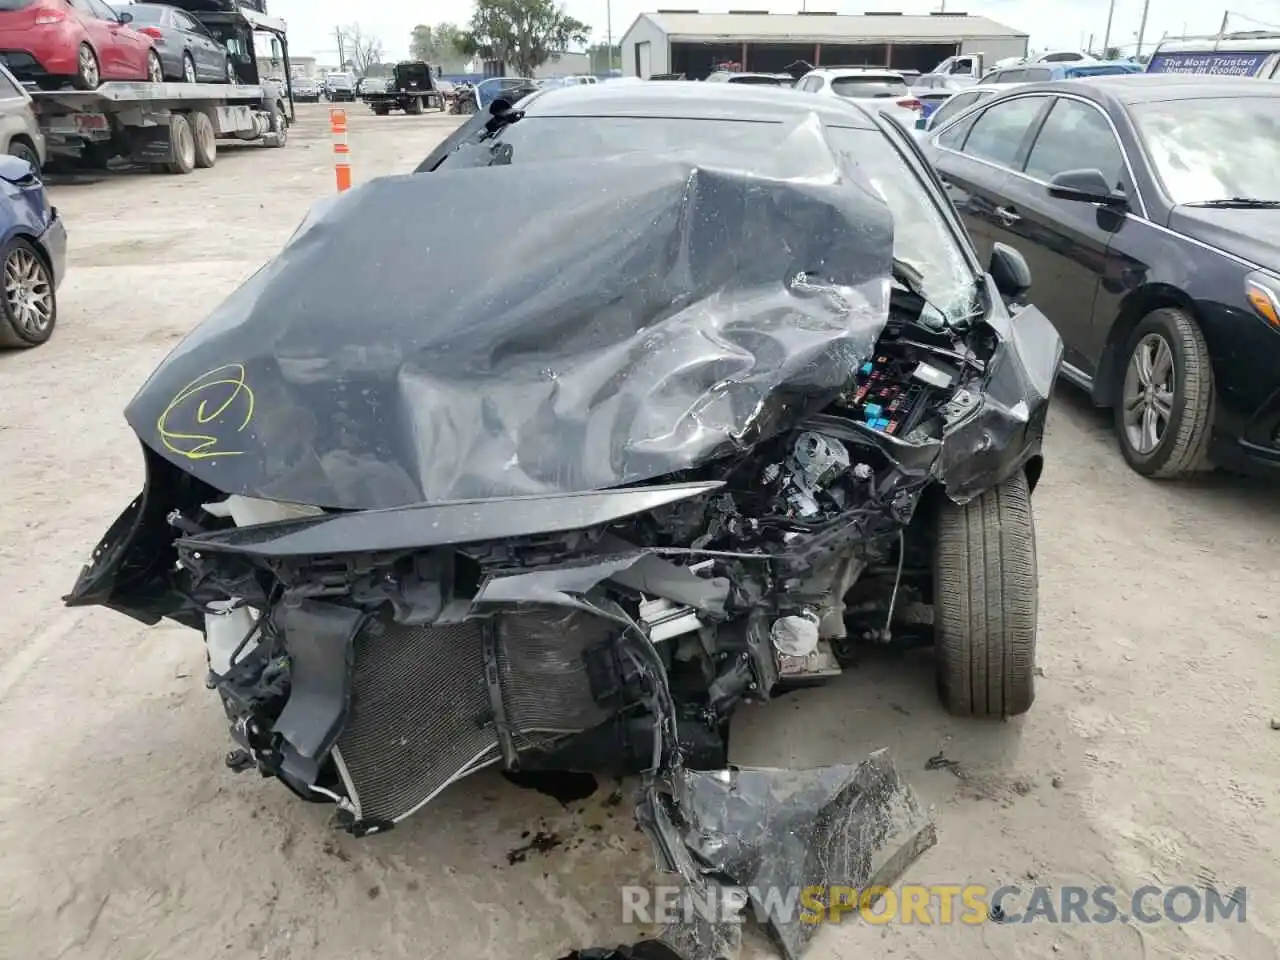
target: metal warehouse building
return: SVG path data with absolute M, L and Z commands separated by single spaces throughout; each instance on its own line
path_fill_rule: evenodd
M 798 59 L 816 65 L 874 65 L 926 71 L 956 53 L 984 53 L 989 64 L 1003 58 L 1027 55 L 1028 35 L 981 16 L 947 12 L 923 15 L 871 12 L 858 15 L 806 12 L 793 15 L 753 11 L 705 13 L 694 10 L 660 10 L 639 15 L 621 40 L 623 74 L 647 79 L 660 74 L 683 74 L 690 80 L 706 78 L 719 64 L 737 64 L 739 69 L 757 72 L 779 72 Z

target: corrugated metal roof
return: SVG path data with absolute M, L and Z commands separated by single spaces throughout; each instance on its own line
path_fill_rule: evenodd
M 848 42 L 858 40 L 944 41 L 954 39 L 1004 37 L 1024 38 L 1029 35 L 985 17 L 966 15 L 894 15 L 876 14 L 854 15 L 673 12 L 641 13 L 671 37 L 707 39 L 724 37 L 732 39 L 808 42 Z

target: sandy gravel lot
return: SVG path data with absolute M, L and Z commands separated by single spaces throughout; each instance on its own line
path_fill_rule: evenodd
M 289 148 L 224 150 L 215 169 L 184 178 L 122 175 L 52 188 L 70 230 L 71 258 L 54 341 L 34 352 L 0 355 L 0 449 L 4 494 L 0 533 L 0 958 L 509 958 L 553 960 L 574 947 L 636 939 L 621 923 L 617 885 L 649 875 L 649 852 L 630 820 L 630 802 L 610 805 L 611 784 L 569 808 L 486 773 L 451 791 L 399 831 L 357 842 L 329 827 L 329 809 L 301 804 L 276 784 L 224 769 L 225 720 L 204 683 L 199 637 L 176 627 L 145 629 L 106 611 L 66 611 L 59 602 L 94 542 L 141 484 L 141 456 L 120 411 L 154 365 L 222 296 L 278 250 L 313 200 L 334 191 L 324 108 L 306 108 Z M 956 722 L 936 707 L 927 658 L 869 662 L 827 689 L 742 714 L 735 746 L 741 761 L 799 765 L 855 759 L 885 744 L 938 820 L 939 844 L 913 868 L 910 878 L 930 883 L 1171 885 L 1213 883 L 1248 887 L 1246 924 L 874 926 L 850 922 L 821 934 L 812 958 L 1218 958 L 1274 960 L 1280 935 L 1279 735 L 1268 724 L 1280 711 L 1280 492 L 1227 477 L 1180 486 L 1149 484 L 1124 468 L 1104 419 L 1067 391 L 1051 415 L 1047 470 L 1035 500 L 1040 548 L 1042 681 L 1030 715 L 1004 726 Z M 443 116 L 375 118 L 355 110 L 351 136 L 356 178 L 409 170 L 453 123 Z M 510 865 L 508 854 L 541 829 L 564 842 Z M 926 759 L 943 751 L 960 768 L 926 770 Z

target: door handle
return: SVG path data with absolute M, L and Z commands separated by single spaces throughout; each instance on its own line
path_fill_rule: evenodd
M 995 213 L 998 219 L 1002 221 L 1006 226 L 1010 226 L 1020 221 L 1022 217 L 1011 207 L 1003 206 L 995 208 Z

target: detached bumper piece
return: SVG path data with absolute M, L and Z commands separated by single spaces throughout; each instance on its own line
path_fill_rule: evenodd
M 789 892 L 809 888 L 851 887 L 860 891 L 897 882 L 908 867 L 937 842 L 935 825 L 925 816 L 913 792 L 901 780 L 886 750 L 877 751 L 860 764 L 797 770 L 735 768 L 708 772 L 676 771 L 668 785 L 651 785 L 636 814 L 653 841 L 659 867 L 679 875 L 693 903 L 750 906 L 752 916 L 769 934 L 786 960 L 798 960 L 821 926 L 802 917 L 798 901 L 788 897 Z M 684 960 L 736 960 L 741 946 L 741 923 L 721 908 L 663 931 L 658 941 Z M 657 955 L 652 940 L 597 955 L 605 960 L 646 960 Z M 788 899 L 793 910 L 784 915 Z M 587 950 L 580 957 L 598 956 Z

